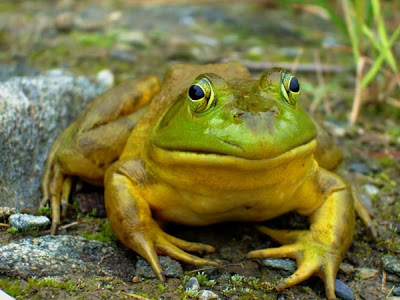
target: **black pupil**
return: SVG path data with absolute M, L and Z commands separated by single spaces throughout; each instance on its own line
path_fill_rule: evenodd
M 193 100 L 198 100 L 204 97 L 205 95 L 203 89 L 198 85 L 192 85 L 189 89 L 188 93 L 190 98 Z
M 299 92 L 300 86 L 299 88 L 299 83 L 297 79 L 298 78 L 292 77 L 290 81 L 290 85 L 289 87 L 290 91 L 295 92 L 295 93 Z

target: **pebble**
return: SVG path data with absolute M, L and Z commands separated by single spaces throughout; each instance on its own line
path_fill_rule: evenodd
M 396 287 L 393 291 L 393 295 L 396 296 L 400 296 L 400 286 Z
M 335 292 L 336 296 L 342 300 L 353 300 L 354 298 L 353 293 L 348 285 L 343 282 L 340 280 L 336 279 L 335 282 Z
M 143 32 L 139 31 L 129 31 L 131 32 L 126 32 L 121 34 L 118 39 L 119 39 L 119 42 L 125 43 L 129 44 L 133 46 L 139 46 L 144 47 L 148 46 L 150 42 Z
M 371 172 L 370 168 L 365 163 L 361 162 L 355 162 L 357 163 L 352 163 L 349 167 L 349 169 L 351 172 L 355 172 L 360 173 L 366 175 L 370 174 Z
M 191 277 L 187 283 L 186 286 L 186 290 L 191 291 L 198 291 L 200 289 L 200 285 L 197 279 L 198 278 L 192 277 Z
M 217 294 L 216 294 L 213 292 L 209 290 L 203 290 L 201 291 L 200 292 L 198 298 L 200 300 L 207 300 L 216 299 L 220 299 Z
M 379 193 L 379 188 L 374 185 L 370 184 L 365 184 L 363 187 L 365 191 L 368 195 L 373 196 Z
M 5 300 L 11 300 L 16 299 L 12 297 L 7 294 L 0 289 L 0 299 Z
M 361 279 L 366 279 L 374 277 L 379 273 L 379 271 L 375 269 L 365 268 L 357 268 L 357 271 L 360 276 Z
M 391 273 L 395 273 L 396 275 L 400 276 L 400 259 L 396 257 L 392 256 L 384 256 L 383 258 L 382 256 L 382 261 L 384 270 Z
M 169 257 L 165 256 L 159 256 L 161 266 L 164 271 L 166 277 L 183 278 L 183 270 L 181 264 L 177 261 Z M 136 264 L 136 275 L 147 278 L 156 278 L 156 275 L 153 270 L 149 263 L 145 260 L 143 258 L 139 257 Z
M 126 51 L 115 49 L 113 51 L 112 49 L 109 53 L 110 58 L 118 60 L 125 62 L 132 63 L 136 61 L 136 57 L 134 56 L 130 53 Z
M 345 263 L 341 263 L 339 268 L 341 272 L 342 272 L 348 275 L 355 272 L 355 268 L 351 264 Z
M 97 82 L 103 87 L 106 89 L 110 88 L 113 86 L 114 86 L 115 81 L 115 77 L 112 71 L 108 69 L 102 69 L 104 70 L 99 71 L 96 77 Z
M 6 219 L 13 214 L 17 213 L 17 210 L 15 208 L 5 207 L 0 207 L 0 220 Z
M 284 259 L 274 258 L 263 259 L 263 264 L 268 267 L 270 267 L 276 269 L 282 270 L 286 273 L 290 273 L 291 274 L 295 272 L 297 268 L 296 262 L 293 260 L 286 258 Z
M 63 32 L 68 32 L 72 30 L 74 26 L 75 18 L 74 14 L 70 12 L 63 12 L 56 17 L 55 22 L 55 26 L 58 31 Z
M 42 228 L 45 227 L 50 224 L 50 221 L 48 217 L 44 216 L 37 216 L 26 214 L 21 214 L 17 213 L 19 214 L 14 214 L 9 217 L 9 222 L 11 227 L 16 228 L 21 231 L 36 229 Z

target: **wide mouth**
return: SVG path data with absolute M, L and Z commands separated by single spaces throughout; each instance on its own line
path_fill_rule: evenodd
M 221 153 L 203 151 L 191 150 L 167 149 L 151 144 L 149 148 L 149 155 L 152 160 L 163 165 L 167 165 L 204 166 L 216 166 L 237 168 L 244 169 L 254 169 L 271 168 L 290 161 L 301 158 L 314 153 L 317 145 L 317 140 L 314 138 L 301 145 L 295 147 L 285 152 L 269 158 L 253 159 Z

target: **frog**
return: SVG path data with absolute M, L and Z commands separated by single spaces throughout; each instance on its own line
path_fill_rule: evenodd
M 339 266 L 352 242 L 355 224 L 354 197 L 348 183 L 334 172 L 342 160 L 342 152 L 305 111 L 299 103 L 300 84 L 298 79 L 285 70 L 277 68 L 267 70 L 254 79 L 246 67 L 236 62 L 213 64 L 177 64 L 168 68 L 162 82 L 155 76 L 145 76 L 125 82 L 109 90 L 91 102 L 76 120 L 59 135 L 49 152 L 42 180 L 42 205 L 50 202 L 52 217 L 51 233 L 55 234 L 65 213 L 74 177 L 104 188 L 105 207 L 109 223 L 117 239 L 148 261 L 160 281 L 165 281 L 165 276 L 158 255 L 165 255 L 188 264 L 217 266 L 218 262 L 191 253 L 211 253 L 216 250 L 212 245 L 187 241 L 169 234 L 163 230 L 162 223 L 175 223 L 190 226 L 204 226 L 224 222 L 255 223 L 257 229 L 279 243 L 280 247 L 252 250 L 247 255 L 248 259 L 289 258 L 296 260 L 297 270 L 290 276 L 279 281 L 275 288 L 279 291 L 297 284 L 315 275 L 323 280 L 327 299 L 335 299 L 335 280 Z M 290 212 L 295 212 L 309 218 L 309 228 L 305 230 L 275 229 L 259 224 Z M 366 210 L 356 201 L 361 212 Z

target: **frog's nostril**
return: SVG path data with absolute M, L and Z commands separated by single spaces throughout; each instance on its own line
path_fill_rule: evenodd
M 236 119 L 236 118 L 240 118 L 244 113 L 235 113 L 233 117 Z

